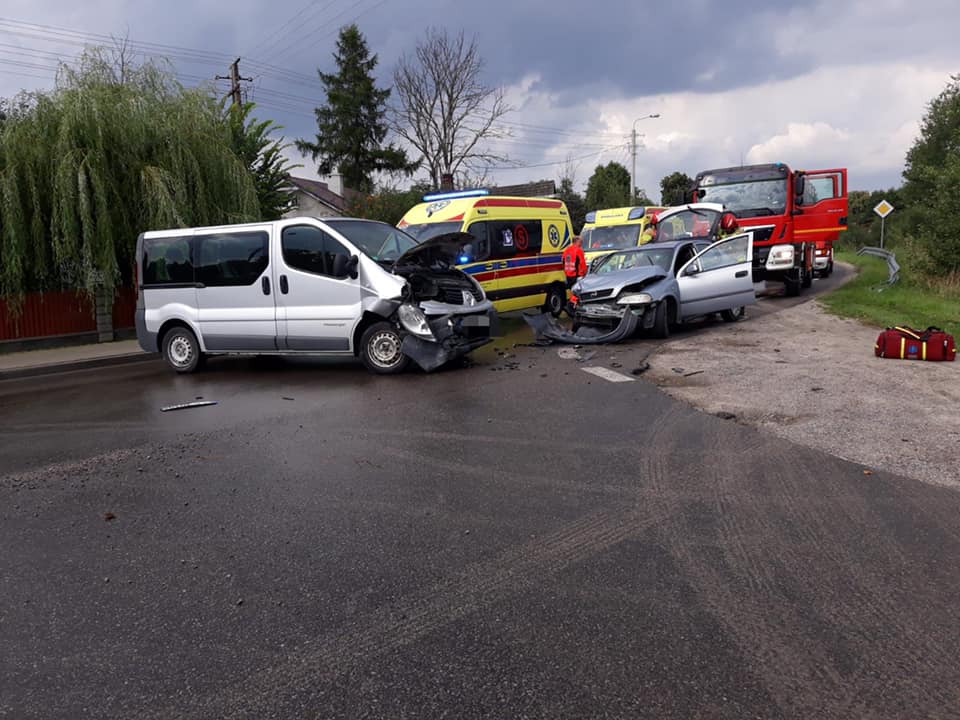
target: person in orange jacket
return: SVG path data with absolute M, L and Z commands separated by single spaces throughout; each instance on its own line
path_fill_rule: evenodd
M 568 289 L 572 287 L 580 277 L 584 276 L 587 272 L 587 265 L 585 256 L 582 247 L 582 238 L 579 236 L 575 236 L 570 246 L 562 253 L 564 271 L 566 278 L 566 284 Z

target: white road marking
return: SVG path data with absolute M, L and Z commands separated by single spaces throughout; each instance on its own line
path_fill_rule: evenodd
M 583 367 L 582 371 L 592 374 L 608 381 L 617 383 L 624 382 L 633 382 L 635 379 L 605 367 Z

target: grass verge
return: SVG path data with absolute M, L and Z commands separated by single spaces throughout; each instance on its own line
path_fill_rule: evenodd
M 836 259 L 856 265 L 859 271 L 858 276 L 837 290 L 821 298 L 821 302 L 830 312 L 842 316 L 855 318 L 880 327 L 907 325 L 921 330 L 931 326 L 941 327 L 956 337 L 960 337 L 960 298 L 955 294 L 940 295 L 928 286 L 914 282 L 901 271 L 901 280 L 895 286 L 887 286 L 888 271 L 886 261 L 870 256 L 858 256 L 854 251 L 843 251 L 836 254 Z

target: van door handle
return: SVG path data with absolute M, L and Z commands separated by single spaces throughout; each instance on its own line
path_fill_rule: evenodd
M 743 271 L 738 271 L 735 275 L 736 278 L 739 278 L 746 277 L 748 273 L 749 272 L 745 270 Z
M 287 275 L 280 275 L 279 281 L 280 285 L 280 289 L 282 294 L 287 294 L 289 290 Z
M 262 287 L 262 291 L 264 295 L 270 295 L 270 282 L 268 277 L 264 276 L 261 281 Z

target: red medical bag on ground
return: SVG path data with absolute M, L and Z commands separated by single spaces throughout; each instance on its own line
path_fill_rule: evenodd
M 875 356 L 886 358 L 937 361 L 953 361 L 956 357 L 956 344 L 953 336 L 936 327 L 930 327 L 923 331 L 918 331 L 908 327 L 899 326 L 885 329 L 880 334 L 875 345 Z

